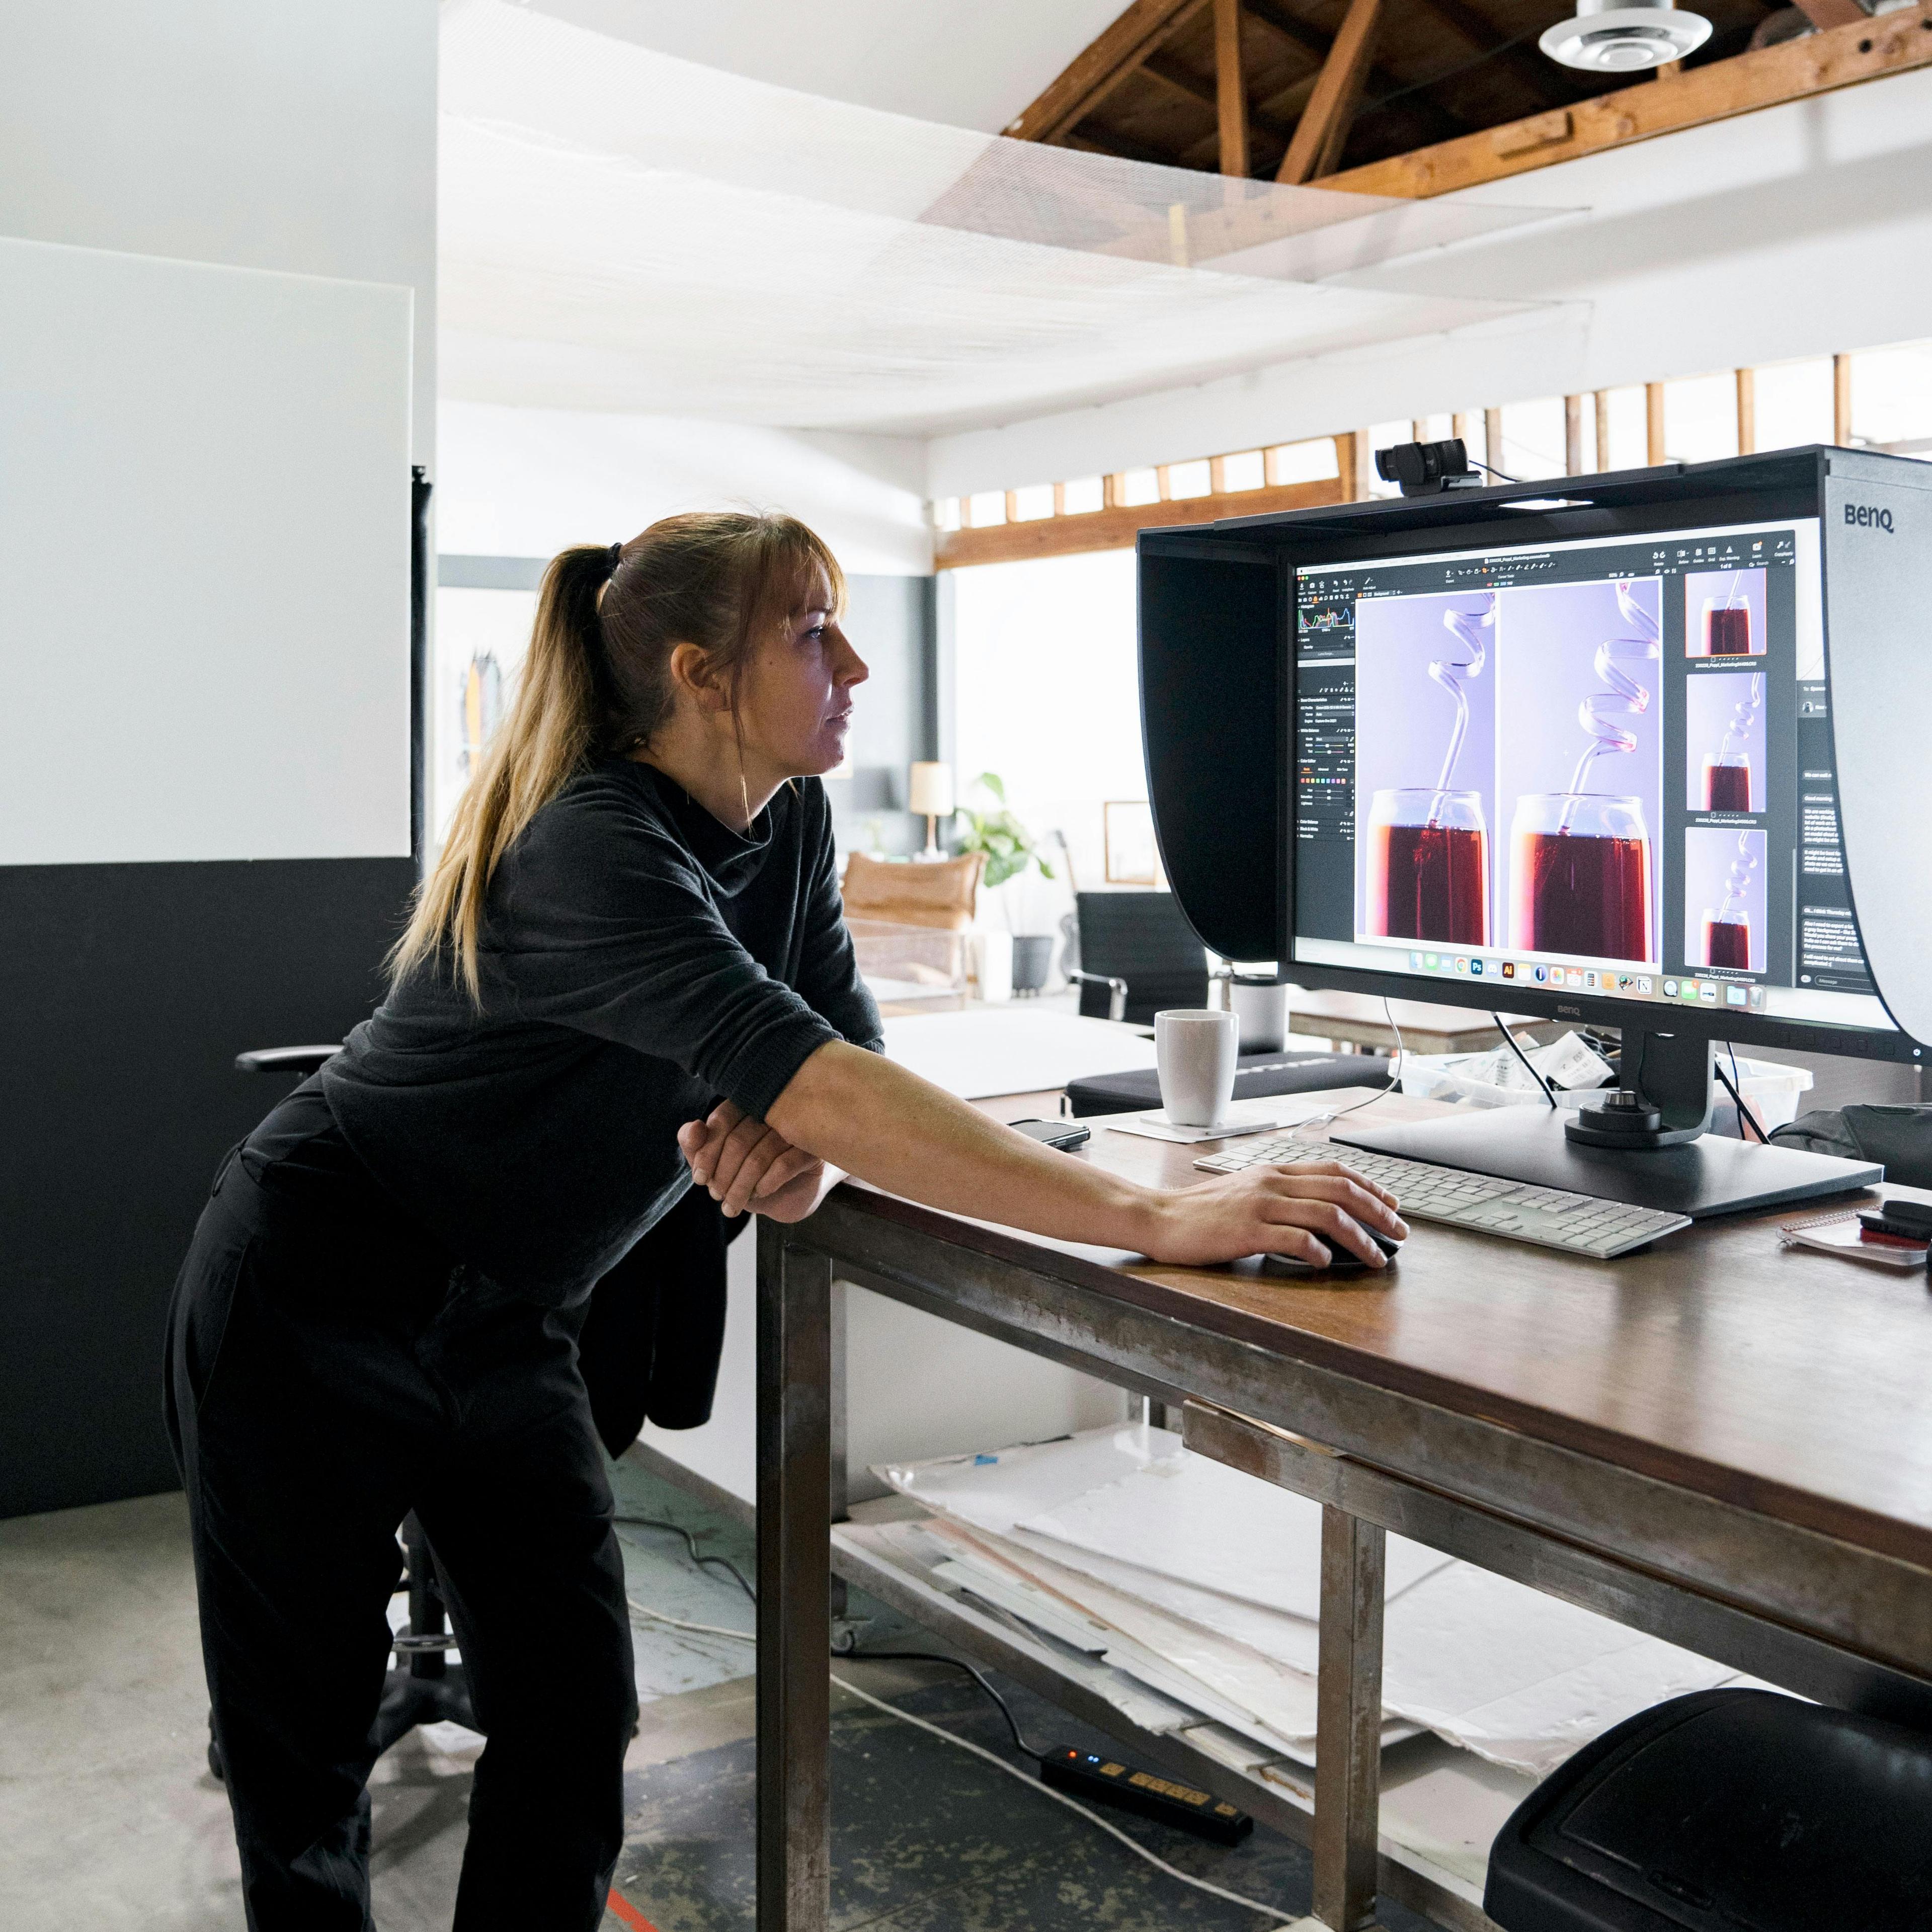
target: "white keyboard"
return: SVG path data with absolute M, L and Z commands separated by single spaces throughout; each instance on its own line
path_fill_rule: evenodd
M 1250 1138 L 1224 1151 L 1202 1156 L 1192 1162 L 1196 1168 L 1226 1174 L 1264 1162 L 1289 1166 L 1336 1160 L 1399 1197 L 1400 1211 L 1406 1220 L 1435 1222 L 1544 1246 L 1592 1258 L 1610 1259 L 1691 1224 L 1689 1216 L 1403 1159 L 1323 1140 L 1263 1136 Z

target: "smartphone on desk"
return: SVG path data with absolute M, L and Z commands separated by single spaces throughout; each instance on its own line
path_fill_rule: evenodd
M 1035 1118 L 1018 1120 L 1009 1124 L 1018 1130 L 1046 1144 L 1064 1150 L 1082 1146 L 1092 1138 L 1090 1129 L 1084 1124 L 1070 1120 L 1051 1120 Z

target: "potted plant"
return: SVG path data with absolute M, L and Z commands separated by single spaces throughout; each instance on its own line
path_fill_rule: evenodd
M 980 773 L 969 791 L 969 800 L 985 794 L 984 803 L 968 802 L 958 810 L 956 820 L 955 848 L 962 854 L 980 853 L 984 860 L 982 885 L 993 892 L 1035 868 L 1046 880 L 1055 877 L 1052 868 L 1040 855 L 1037 841 L 1008 806 L 1004 782 L 996 773 Z M 1015 932 L 1012 939 L 1012 986 L 1015 994 L 1036 994 L 1045 988 L 1052 965 L 1054 934 Z M 1004 898 L 1009 926 L 1012 926 L 1011 899 Z

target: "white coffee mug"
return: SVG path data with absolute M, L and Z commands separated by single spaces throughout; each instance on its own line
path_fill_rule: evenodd
M 1240 1049 L 1242 1053 L 1277 1052 L 1284 1050 L 1288 1022 L 1288 990 L 1286 986 L 1273 981 L 1235 976 L 1228 981 L 1228 1007 L 1240 1022 Z
M 1239 1049 L 1240 1022 L 1234 1012 L 1204 1009 L 1161 1010 L 1154 1016 L 1159 1082 L 1163 1108 L 1168 1118 L 1178 1124 L 1202 1126 L 1216 1126 L 1226 1118 L 1232 1096 Z

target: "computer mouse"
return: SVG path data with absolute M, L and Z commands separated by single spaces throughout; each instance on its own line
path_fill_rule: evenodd
M 1327 1264 L 1318 1264 L 1283 1255 L 1268 1255 L 1262 1258 L 1266 1271 L 1292 1276 L 1312 1277 L 1378 1272 L 1352 1252 L 1335 1244 L 1331 1249 L 1332 1258 Z M 1366 1231 L 1392 1264 L 1397 1260 L 1402 1243 L 1372 1228 Z

